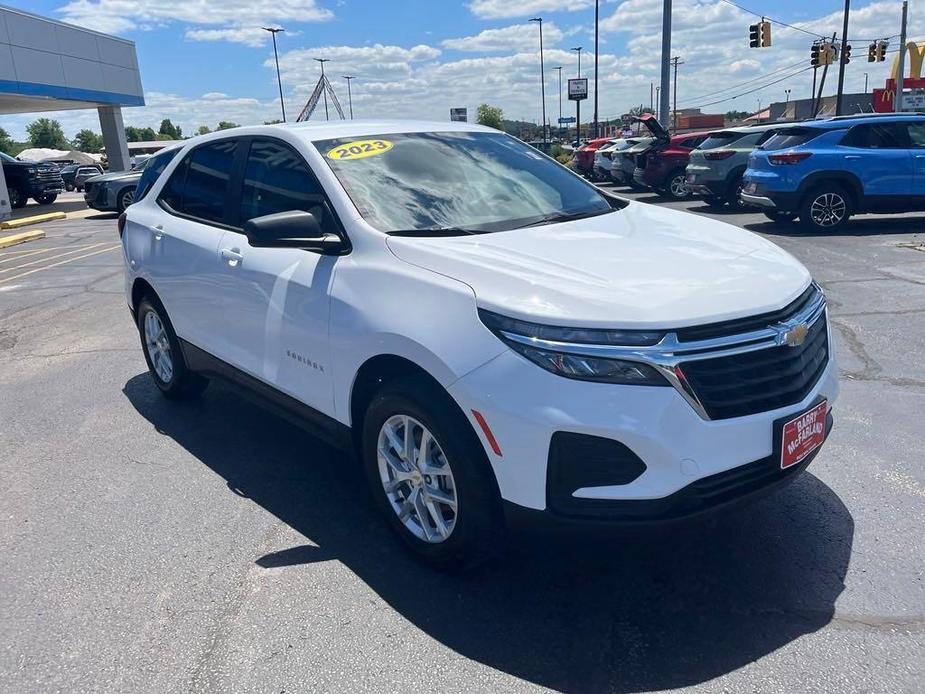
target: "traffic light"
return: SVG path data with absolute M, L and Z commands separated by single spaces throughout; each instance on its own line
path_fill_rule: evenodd
M 752 48 L 761 48 L 761 24 L 754 24 L 749 26 L 750 33 L 750 37 L 749 46 Z
M 772 42 L 771 39 L 771 26 L 770 22 L 766 21 L 762 21 L 760 24 L 761 38 L 761 47 L 770 47 Z
M 876 62 L 878 55 L 878 50 L 879 42 L 873 42 L 869 44 L 867 59 L 867 62 Z
M 876 56 L 877 62 L 881 62 L 885 61 L 886 50 L 890 42 L 881 40 L 877 42 L 877 47 Z
M 844 63 L 846 64 L 850 62 L 851 54 L 851 50 L 852 48 L 850 44 L 845 44 L 842 49 L 843 51 Z
M 813 43 L 811 50 L 811 66 L 815 68 L 819 67 L 822 64 L 821 55 L 822 46 L 817 43 Z
M 837 49 L 832 43 L 826 42 L 825 45 L 825 64 L 830 65 L 836 60 L 837 56 Z

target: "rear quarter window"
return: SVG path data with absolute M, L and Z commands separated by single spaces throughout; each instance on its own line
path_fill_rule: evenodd
M 811 141 L 826 131 L 820 128 L 794 128 L 779 131 L 769 139 L 762 145 L 762 149 L 767 150 L 786 149 L 802 145 Z

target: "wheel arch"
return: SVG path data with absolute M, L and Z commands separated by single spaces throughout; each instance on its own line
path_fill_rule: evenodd
M 133 315 L 137 318 L 137 308 L 142 298 L 146 295 L 150 295 L 160 301 L 157 293 L 149 282 L 143 278 L 139 277 L 133 281 L 131 292 L 131 310 Z
M 859 178 L 850 171 L 815 171 L 804 179 L 799 188 L 799 195 L 800 205 L 804 202 L 806 195 L 822 185 L 839 184 L 850 194 L 853 211 L 857 211 L 863 198 L 863 186 Z

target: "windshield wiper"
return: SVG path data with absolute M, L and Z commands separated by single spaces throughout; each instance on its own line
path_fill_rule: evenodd
M 469 229 L 460 227 L 440 227 L 438 228 L 426 228 L 418 229 L 396 230 L 385 232 L 389 235 L 396 236 L 420 236 L 443 237 L 448 237 L 480 234 L 485 232 L 473 229 Z
M 602 210 L 587 211 L 568 213 L 553 213 L 536 218 L 525 224 L 513 227 L 511 229 L 518 229 L 555 223 L 571 221 L 583 218 L 591 217 L 609 213 L 615 211 L 612 209 Z

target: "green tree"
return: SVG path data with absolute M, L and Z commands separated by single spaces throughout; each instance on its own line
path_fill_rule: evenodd
M 725 113 L 723 117 L 727 120 L 734 121 L 742 120 L 752 114 L 748 113 L 750 112 L 732 110 Z
M 279 119 L 275 119 L 273 120 L 266 121 L 265 120 L 264 125 L 268 125 L 279 124 L 283 123 L 283 121 Z
M 653 109 L 647 106 L 640 104 L 640 105 L 632 107 L 628 112 L 630 115 L 639 116 L 648 113 L 654 113 Z
M 0 127 L 0 151 L 13 156 L 12 151 L 14 150 L 15 144 L 6 130 Z
M 198 135 L 202 135 L 207 134 L 211 132 L 211 130 L 208 126 L 204 125 L 201 125 L 197 130 L 196 134 Z
M 90 153 L 99 153 L 103 147 L 103 140 L 102 136 L 88 129 L 81 129 L 75 136 L 72 143 L 74 148 L 80 151 Z
M 232 122 L 224 121 L 220 121 L 218 124 L 216 129 L 220 131 L 223 130 L 239 127 L 239 124 Z
M 166 136 L 170 139 L 177 140 L 182 139 L 182 131 L 180 127 L 173 125 L 169 118 L 164 118 L 161 123 L 158 134 Z
M 134 126 L 125 126 L 124 131 L 125 129 L 126 140 L 129 142 L 136 142 L 141 140 L 140 129 Z
M 70 145 L 58 121 L 45 118 L 39 118 L 26 126 L 30 146 L 40 148 L 47 148 L 63 150 L 70 149 Z
M 501 108 L 492 106 L 484 103 L 478 106 L 476 122 L 481 125 L 494 128 L 499 130 L 503 130 L 503 113 Z

